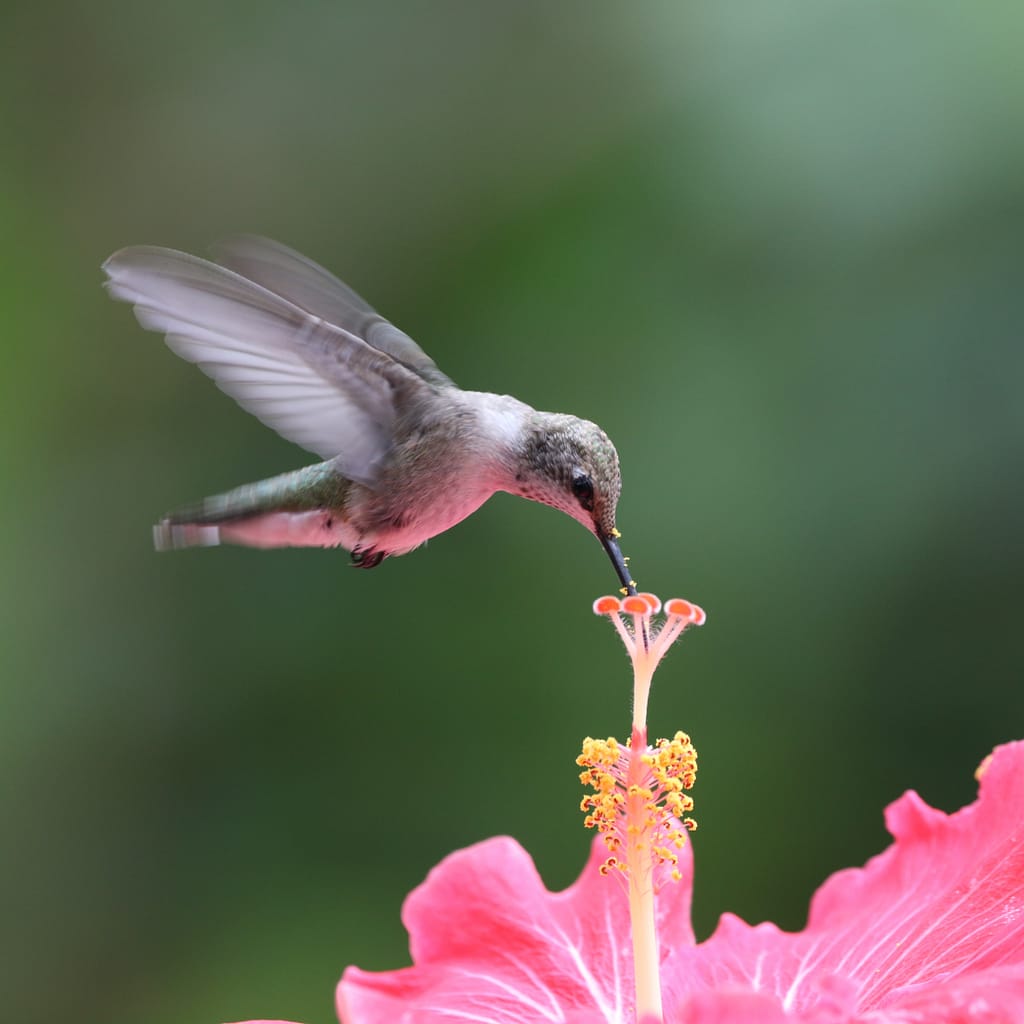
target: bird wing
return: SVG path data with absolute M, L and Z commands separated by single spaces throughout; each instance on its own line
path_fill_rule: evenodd
M 317 263 L 278 242 L 259 236 L 241 235 L 221 241 L 215 248 L 218 262 L 305 310 L 357 336 L 373 347 L 389 355 L 428 380 L 442 384 L 452 383 L 413 339 L 389 322 L 351 288 Z
M 249 250 L 248 270 L 269 281 L 276 276 L 280 289 L 288 288 L 307 307 L 235 271 L 174 250 L 141 246 L 119 250 L 104 263 L 110 295 L 132 304 L 143 327 L 164 333 L 172 351 L 195 364 L 243 407 L 280 434 L 324 458 L 336 458 L 346 476 L 370 484 L 393 439 L 398 399 L 446 380 L 439 370 L 433 382 L 393 353 L 315 311 L 323 310 L 358 327 L 356 316 L 367 317 L 366 334 L 386 323 L 340 282 L 296 254 L 270 243 Z M 410 338 L 407 343 L 433 366 Z

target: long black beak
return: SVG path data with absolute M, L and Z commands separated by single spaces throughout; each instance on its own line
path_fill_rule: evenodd
M 599 538 L 610 559 L 621 582 L 627 593 L 633 595 L 637 593 L 636 585 L 631 576 L 616 539 L 599 533 Z

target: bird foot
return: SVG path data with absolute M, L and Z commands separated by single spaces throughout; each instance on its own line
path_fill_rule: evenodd
M 365 550 L 356 549 L 351 552 L 351 564 L 356 567 L 367 569 L 371 569 L 379 565 L 385 557 L 385 553 L 381 551 L 369 549 Z

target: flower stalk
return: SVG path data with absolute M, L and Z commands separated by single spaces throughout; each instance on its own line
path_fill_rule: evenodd
M 655 909 L 655 898 L 652 875 L 653 866 L 651 850 L 639 839 L 627 842 L 626 859 L 632 945 L 633 949 L 636 1013 L 638 1022 L 650 1016 L 660 1022 L 663 1018 L 660 981 L 658 970 L 659 956 Z M 646 748 L 646 728 L 639 729 L 634 722 L 630 746 L 629 780 L 627 803 L 627 819 L 634 822 L 639 821 L 643 814 L 644 789 L 643 784 L 643 763 L 637 752 Z
M 650 619 L 661 610 L 661 602 L 651 593 L 624 597 L 603 597 L 594 603 L 594 613 L 608 616 L 625 644 L 633 665 L 633 718 L 630 741 L 623 749 L 613 737 L 605 741 L 587 738 L 577 763 L 585 769 L 579 778 L 596 792 L 583 798 L 581 809 L 588 814 L 585 824 L 601 831 L 610 854 L 601 869 L 604 874 L 616 871 L 625 877 L 629 905 L 634 968 L 636 1018 L 643 1023 L 663 1021 L 655 900 L 662 883 L 679 878 L 677 850 L 684 845 L 686 832 L 697 826 L 687 815 L 694 803 L 684 792 L 695 784 L 697 754 L 685 733 L 677 732 L 671 741 L 662 739 L 652 747 L 647 742 L 647 714 L 651 684 L 657 664 L 688 625 L 704 623 L 703 609 L 677 598 L 665 604 L 666 622 L 658 629 Z

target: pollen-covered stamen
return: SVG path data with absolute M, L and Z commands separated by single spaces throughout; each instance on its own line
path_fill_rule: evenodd
M 684 844 L 686 831 L 697 827 L 689 814 L 693 803 L 686 791 L 695 783 L 697 754 L 685 733 L 677 733 L 671 741 L 661 739 L 651 748 L 647 743 L 647 707 L 653 673 L 670 646 L 688 626 L 706 621 L 702 608 L 676 597 L 666 602 L 664 625 L 652 625 L 652 618 L 663 610 L 658 597 L 648 593 L 625 594 L 623 598 L 608 596 L 594 601 L 593 612 L 609 617 L 624 642 L 634 670 L 632 739 L 624 747 L 613 740 L 586 740 L 577 763 L 585 769 L 579 779 L 595 791 L 581 800 L 586 826 L 599 830 L 610 853 L 601 868 L 601 874 L 614 873 L 624 880 L 630 910 L 637 1020 L 663 1021 L 659 973 L 658 939 L 655 924 L 655 894 L 667 879 L 679 880 L 678 851 Z
M 600 831 L 609 852 L 601 873 L 616 872 L 631 877 L 631 884 L 650 885 L 655 893 L 668 879 L 679 880 L 678 851 L 685 843 L 686 832 L 695 830 L 696 822 L 688 816 L 694 806 L 687 792 L 696 782 L 697 754 L 687 735 L 678 731 L 672 740 L 662 739 L 649 747 L 638 732 L 624 746 L 612 738 L 603 741 L 587 737 L 576 763 L 585 770 L 580 773 L 581 782 L 595 790 L 581 800 L 581 810 L 586 813 L 585 826 Z

